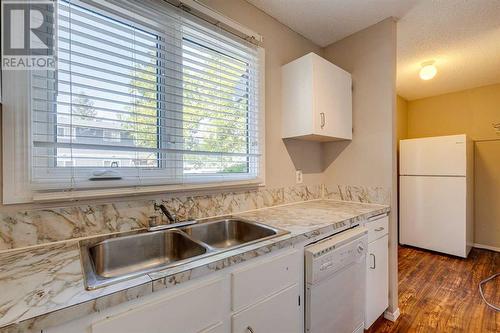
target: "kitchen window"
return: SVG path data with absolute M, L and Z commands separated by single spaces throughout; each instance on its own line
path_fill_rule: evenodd
M 175 185 L 259 183 L 263 182 L 263 110 L 261 101 L 262 51 L 256 46 L 161 1 L 93 1 L 59 0 L 57 11 L 58 20 L 56 32 L 58 63 L 57 71 L 33 71 L 29 80 L 30 120 L 30 189 L 36 193 L 47 193 L 65 190 L 81 190 L 144 186 Z

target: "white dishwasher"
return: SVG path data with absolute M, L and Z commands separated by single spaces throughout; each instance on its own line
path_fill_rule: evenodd
M 344 333 L 363 332 L 364 322 L 366 259 L 368 237 L 366 228 L 356 227 L 320 241 L 305 248 L 305 317 L 306 333 Z

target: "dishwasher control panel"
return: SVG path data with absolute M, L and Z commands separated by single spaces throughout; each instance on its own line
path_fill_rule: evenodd
M 313 283 L 322 279 L 332 274 L 350 264 L 364 261 L 366 256 L 368 243 L 367 234 L 367 229 L 359 227 L 345 231 L 305 248 L 306 262 L 310 263 L 306 266 L 306 283 Z

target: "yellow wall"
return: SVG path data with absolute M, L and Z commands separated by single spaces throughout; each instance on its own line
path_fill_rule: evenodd
M 494 122 L 500 122 L 500 84 L 493 85 L 412 101 L 408 102 L 408 134 L 410 138 L 443 135 L 448 135 L 461 133 L 465 133 L 471 136 L 473 140 L 496 139 L 500 139 L 500 136 L 495 133 L 492 124 Z
M 493 247 L 500 248 L 500 135 L 495 132 L 492 124 L 500 122 L 500 84 L 488 86 L 407 102 L 408 118 L 408 138 L 447 135 L 465 133 L 475 140 L 475 243 Z
M 479 244 L 500 248 L 500 140 L 495 141 L 488 141 L 476 142 L 475 149 L 475 242 Z
M 396 121 L 397 127 L 396 134 L 398 142 L 400 140 L 408 138 L 408 101 L 401 97 L 397 95 Z M 399 144 L 398 147 L 399 150 Z

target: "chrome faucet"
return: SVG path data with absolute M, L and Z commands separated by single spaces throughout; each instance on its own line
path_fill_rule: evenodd
M 168 220 L 168 224 L 157 224 L 157 216 L 151 216 L 149 220 L 149 225 L 147 231 L 155 231 L 168 229 L 196 224 L 198 222 L 194 219 L 190 219 L 182 221 L 178 221 L 176 215 L 171 213 L 163 203 L 159 203 L 155 202 L 154 207 L 155 211 L 160 211 L 166 216 Z
M 169 211 L 163 203 L 159 204 L 156 202 L 155 201 L 154 206 L 155 211 L 161 210 L 161 211 L 167 218 L 170 224 L 172 224 L 177 223 L 177 219 L 176 215 L 169 212 Z

